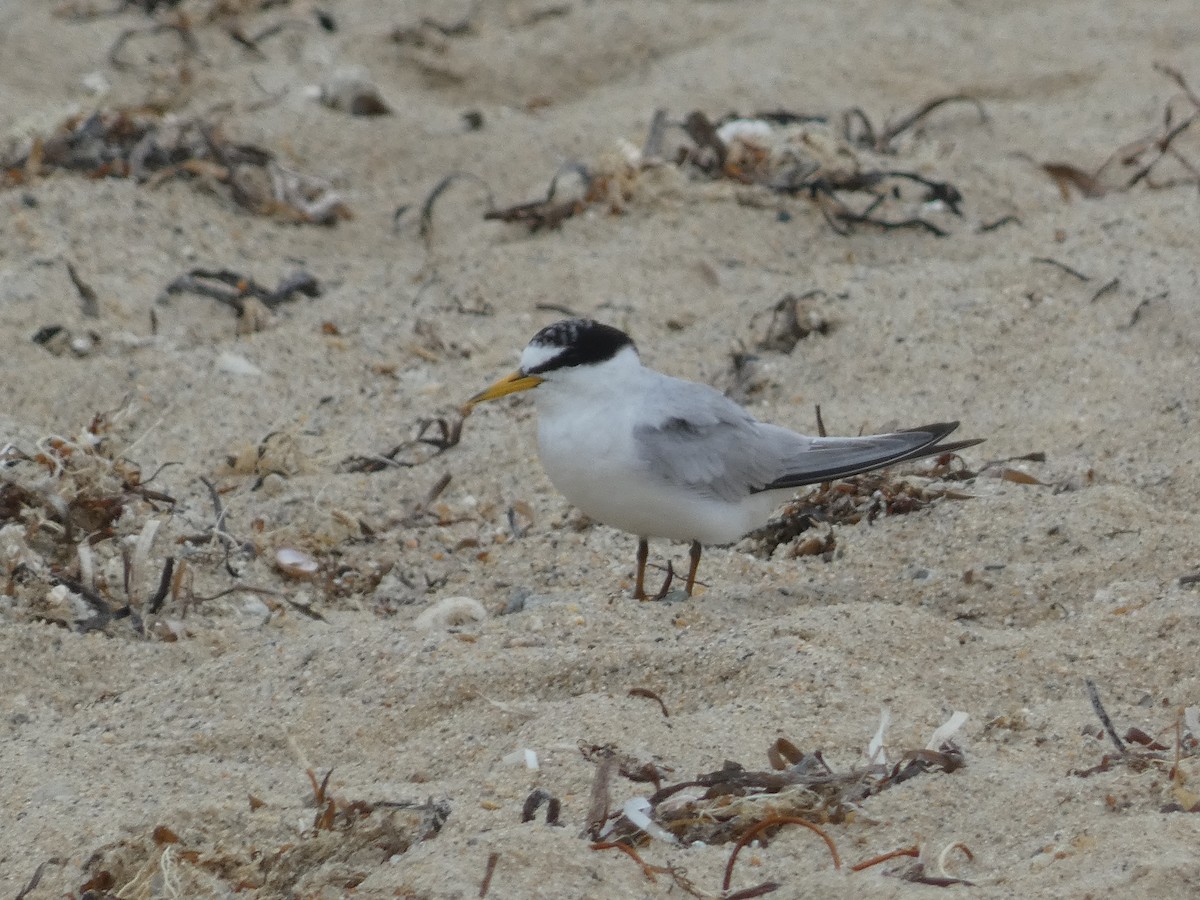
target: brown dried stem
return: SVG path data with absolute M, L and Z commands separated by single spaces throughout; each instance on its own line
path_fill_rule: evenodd
M 841 860 L 835 844 L 826 832 L 816 825 L 803 818 L 790 816 L 776 816 L 759 821 L 740 836 L 735 844 L 725 869 L 722 885 L 722 890 L 728 891 L 737 857 L 743 847 L 765 830 L 787 824 L 799 825 L 812 831 L 823 839 L 830 851 L 835 869 L 841 869 Z

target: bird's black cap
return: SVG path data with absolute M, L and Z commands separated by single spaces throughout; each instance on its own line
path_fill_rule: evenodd
M 561 320 L 540 330 L 530 341 L 530 345 L 559 351 L 543 362 L 526 370 L 525 375 L 536 375 L 563 368 L 606 362 L 627 346 L 636 349 L 632 340 L 626 333 L 615 327 L 583 318 Z

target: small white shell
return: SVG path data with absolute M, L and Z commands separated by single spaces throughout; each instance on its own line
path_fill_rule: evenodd
M 623 807 L 623 814 L 632 824 L 650 836 L 671 844 L 679 844 L 676 837 L 653 821 L 649 814 L 651 807 L 648 799 L 641 797 L 633 797 L 626 801 Z
M 513 751 L 501 758 L 501 762 L 511 765 L 522 764 L 529 770 L 538 770 L 540 767 L 537 752 L 531 748 L 522 748 Z
M 480 622 L 487 618 L 487 612 L 484 606 L 474 598 L 460 596 L 442 599 L 423 611 L 414 621 L 414 627 L 423 630 L 438 630 Z
M 319 569 L 319 564 L 314 558 L 302 551 L 289 548 L 276 550 L 275 563 L 280 572 L 289 577 L 308 579 L 316 575 Z
M 81 85 L 92 94 L 96 96 L 101 96 L 108 93 L 111 89 L 111 84 L 102 71 L 94 71 L 84 75 L 80 81 Z
M 218 355 L 215 364 L 218 371 L 237 376 L 257 377 L 263 374 L 262 370 L 242 355 L 229 351 L 225 351 Z
M 772 136 L 776 129 L 770 122 L 757 119 L 734 119 L 718 127 L 717 135 L 723 143 L 728 144 L 736 140 L 755 145 L 764 145 Z
M 926 746 L 926 750 L 939 750 L 942 744 L 949 740 L 962 726 L 968 720 L 969 716 L 965 711 L 955 711 L 948 720 L 935 730 Z

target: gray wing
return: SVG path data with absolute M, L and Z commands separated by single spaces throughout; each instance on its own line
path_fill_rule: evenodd
M 940 423 L 897 433 L 847 438 L 810 437 L 755 420 L 750 414 L 709 386 L 667 378 L 668 386 L 659 402 L 650 405 L 648 419 L 634 429 L 634 436 L 642 456 L 654 474 L 673 484 L 687 485 L 703 493 L 733 502 L 760 491 L 788 488 L 842 478 L 908 460 L 962 449 L 979 441 L 940 443 L 959 423 Z
M 788 460 L 802 458 L 813 439 L 756 420 L 747 412 L 711 387 L 666 377 L 661 398 L 647 404 L 646 420 L 634 428 L 634 438 L 640 454 L 655 475 L 672 484 L 689 486 L 700 493 L 730 501 L 740 500 L 788 474 Z

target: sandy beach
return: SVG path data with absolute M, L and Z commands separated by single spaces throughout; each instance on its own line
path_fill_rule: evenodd
M 0 772 L 0 896 L 493 898 L 740 897 L 1192 897 L 1200 890 L 1200 667 L 1200 378 L 1200 22 L 1193 3 L 861 2 L 274 0 L 0 3 Z M 761 419 L 811 433 L 860 434 L 959 419 L 958 437 L 987 439 L 954 459 L 909 464 L 876 484 L 836 487 L 857 512 L 838 518 L 807 498 L 814 525 L 794 538 L 706 548 L 695 597 L 632 601 L 635 538 L 588 521 L 556 493 L 537 462 L 534 407 L 526 394 L 460 414 L 464 400 L 509 370 L 537 329 L 569 314 L 597 318 L 630 332 L 649 366 L 721 388 Z M 686 544 L 651 543 L 652 582 L 687 565 Z M 804 826 L 775 821 L 729 863 L 739 834 L 779 816 L 812 820 L 838 851 Z M 651 809 L 650 835 L 622 811 Z

